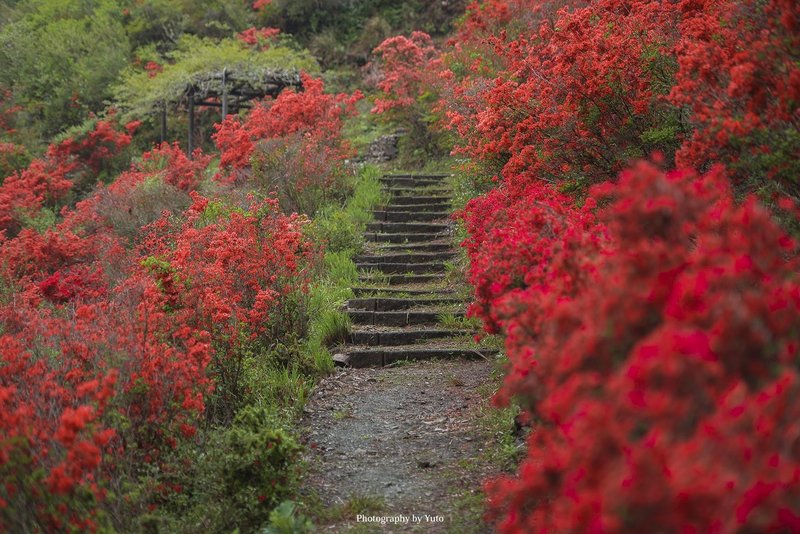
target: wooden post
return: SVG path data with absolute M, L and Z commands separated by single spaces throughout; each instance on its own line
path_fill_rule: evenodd
M 166 142 L 167 134 L 167 103 L 163 101 L 162 105 L 160 121 L 160 139 L 161 143 Z
M 188 113 L 188 134 L 187 155 L 191 160 L 193 149 L 194 119 L 194 92 L 192 89 L 189 94 Z
M 228 102 L 227 73 L 227 69 L 224 67 L 222 77 L 222 85 L 223 83 L 222 92 L 222 109 L 221 113 L 222 121 L 225 120 L 228 113 Z

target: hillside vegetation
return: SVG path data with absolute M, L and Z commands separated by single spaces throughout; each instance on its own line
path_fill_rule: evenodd
M 376 110 L 455 134 L 455 153 L 467 158 L 462 184 L 469 278 L 476 291 L 471 313 L 482 320 L 488 333 L 503 333 L 509 365 L 498 403 L 519 402 L 532 427 L 527 454 L 516 475 L 489 484 L 490 510 L 501 532 L 795 532 L 800 529 L 799 360 L 797 202 L 800 143 L 800 6 L 790 1 L 715 0 L 662 2 L 489 0 L 471 5 L 451 40 L 440 49 L 422 32 L 390 39 L 377 48 L 386 69 Z

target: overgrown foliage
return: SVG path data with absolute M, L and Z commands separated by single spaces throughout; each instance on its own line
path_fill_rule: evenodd
M 436 35 L 445 35 L 451 30 L 454 19 L 461 15 L 467 2 L 463 0 L 450 0 L 443 2 L 430 2 L 422 0 L 331 0 L 324 2 L 309 0 L 274 0 L 255 2 L 260 9 L 259 20 L 264 25 L 279 27 L 297 37 L 322 60 L 327 68 L 355 63 L 361 66 L 368 61 L 373 48 L 393 33 L 420 30 Z
M 762 532 L 800 530 L 799 353 L 800 341 L 797 230 L 800 141 L 800 6 L 790 0 L 686 0 L 662 2 L 607 0 L 488 0 L 470 3 L 451 40 L 440 47 L 429 34 L 446 28 L 458 2 L 224 0 L 20 0 L 0 6 L 0 483 L 0 531 L 91 531 L 111 529 L 157 531 L 309 530 L 290 502 L 299 447 L 289 429 L 316 374 L 332 366 L 328 348 L 344 340 L 350 324 L 340 308 L 358 274 L 351 258 L 372 206 L 381 199 L 374 169 L 353 174 L 341 124 L 362 94 L 326 94 L 314 59 L 285 34 L 296 33 L 326 65 L 361 64 L 380 41 L 366 76 L 376 89 L 375 112 L 408 128 L 412 158 L 421 164 L 453 141 L 480 194 L 461 211 L 475 300 L 469 312 L 492 333 L 504 333 L 510 363 L 498 403 L 517 402 L 534 427 L 518 473 L 489 483 L 490 513 L 501 532 L 666 531 Z M 303 91 L 289 91 L 217 126 L 218 160 L 200 150 L 188 157 L 177 144 L 160 144 L 127 166 L 135 129 L 155 129 L 155 123 L 122 122 L 184 98 L 187 85 L 223 68 L 256 77 L 287 66 L 305 70 Z M 408 29 L 424 20 L 426 31 L 385 39 L 394 28 Z M 106 107 L 114 94 L 121 112 Z
M 249 81 L 256 87 L 270 76 L 287 77 L 296 76 L 301 70 L 312 74 L 318 72 L 318 66 L 308 52 L 276 44 L 266 48 L 251 45 L 245 40 L 232 38 L 219 40 L 205 39 L 185 34 L 178 41 L 175 48 L 163 57 L 156 56 L 157 62 L 135 65 L 125 71 L 114 91 L 116 102 L 128 116 L 141 118 L 149 116 L 166 105 L 171 109 L 188 98 L 187 91 L 191 85 L 208 83 L 217 93 L 221 93 L 221 80 L 211 79 L 210 75 L 221 76 L 224 68 L 231 80 Z
M 68 127 L 81 124 L 89 112 L 99 112 L 105 107 L 103 102 L 111 96 L 109 89 L 129 59 L 132 49 L 121 18 L 121 9 L 116 1 L 94 0 L 86 2 L 76 0 L 26 1 L 16 3 L 7 19 L 0 26 L 0 91 L 8 91 L 9 98 L 19 107 L 15 121 L 25 144 L 37 148 L 46 140 Z
M 504 333 L 510 364 L 498 402 L 519 401 L 533 425 L 526 457 L 516 474 L 490 483 L 490 512 L 501 532 L 792 531 L 800 528 L 796 410 L 791 400 L 799 385 L 797 308 L 800 304 L 796 241 L 786 233 L 796 212 L 798 144 L 798 6 L 787 1 L 715 0 L 696 2 L 661 2 L 488 0 L 471 4 L 451 43 L 425 61 L 410 53 L 384 75 L 385 102 L 411 103 L 407 96 L 435 92 L 448 126 L 458 133 L 456 152 L 471 157 L 471 171 L 494 174 L 493 189 L 468 203 L 460 216 L 469 234 L 465 244 L 471 260 L 470 278 L 477 295 L 470 314 L 483 320 L 487 331 Z M 412 91 L 403 82 L 422 65 L 439 67 Z
M 446 72 L 440 53 L 429 35 L 417 31 L 406 37 L 401 35 L 386 40 L 373 51 L 377 60 L 369 66 L 374 70 L 372 82 L 380 92 L 375 99 L 372 111 L 385 120 L 398 125 L 407 130 L 402 140 L 404 156 L 408 163 L 420 165 L 428 158 L 440 159 L 447 151 L 447 138 L 441 125 L 442 115 L 434 111 L 434 105 L 440 96 L 438 89 Z
M 506 348 L 511 363 L 500 400 L 513 396 L 524 403 L 535 426 L 518 478 L 498 480 L 490 486 L 491 501 L 503 531 L 637 531 L 654 524 L 665 530 L 765 531 L 795 528 L 797 517 L 799 459 L 791 447 L 795 417 L 791 399 L 798 386 L 796 313 L 800 302 L 796 258 L 796 245 L 752 197 L 738 206 L 720 167 L 702 177 L 686 170 L 666 174 L 651 165 L 641 164 L 622 174 L 617 184 L 596 187 L 581 210 L 546 185 L 529 188 L 523 196 L 508 198 L 501 189 L 467 206 L 468 249 L 473 260 L 471 276 L 480 297 L 471 312 L 506 334 Z M 594 198 L 607 205 L 597 210 Z
M 303 75 L 303 92 L 285 91 L 274 100 L 258 106 L 243 120 L 232 117 L 219 125 L 214 138 L 221 151 L 219 179 L 232 184 L 245 182 L 255 185 L 264 193 L 276 192 L 285 211 L 297 211 L 312 215 L 320 207 L 342 193 L 344 178 L 339 165 L 349 154 L 348 144 L 341 138 L 342 118 L 354 110 L 353 105 L 363 96 L 358 91 L 351 95 L 343 94 L 325 94 L 322 80 Z
M 275 193 L 258 182 L 277 179 L 275 168 L 255 170 L 256 158 L 236 160 L 237 180 L 227 180 L 232 151 L 241 149 L 220 140 L 224 172 L 217 172 L 218 164 L 198 149 L 190 160 L 177 145 L 163 144 L 146 153 L 108 185 L 99 184 L 74 206 L 68 197 L 79 184 L 89 184 L 113 168 L 110 162 L 129 142 L 134 123 L 126 129 L 98 119 L 92 128 L 51 146 L 45 155 L 1 184 L 4 233 L 0 243 L 0 405 L 0 530 L 166 529 L 172 531 L 256 529 L 270 521 L 271 513 L 292 491 L 299 447 L 287 430 L 316 374 L 331 368 L 323 326 L 309 325 L 308 311 L 327 312 L 331 299 L 315 300 L 310 280 L 323 272 L 321 243 L 311 241 L 308 216 L 284 212 Z M 224 128 L 238 128 L 266 158 L 272 155 L 256 126 L 270 126 L 269 141 L 288 143 L 311 138 L 314 128 L 324 127 L 327 138 L 317 137 L 329 158 L 310 168 L 299 151 L 285 154 L 287 168 L 305 169 L 324 183 L 328 176 L 349 177 L 342 162 L 348 150 L 340 138 L 339 116 L 357 95 L 326 95 L 320 81 L 307 76 L 305 93 L 288 93 L 260 107 L 251 120 L 231 120 Z M 285 188 L 303 188 L 304 174 L 282 176 Z M 341 193 L 318 202 L 340 201 L 347 195 Z
M 83 122 L 89 113 L 102 114 L 113 97 L 136 113 L 149 112 L 159 99 L 175 103 L 176 90 L 200 72 L 227 67 L 242 76 L 257 76 L 268 70 L 297 68 L 312 72 L 314 61 L 304 48 L 325 66 L 339 68 L 330 78 L 343 80 L 347 87 L 358 84 L 356 68 L 366 63 L 372 49 L 393 32 L 418 28 L 442 36 L 462 11 L 466 1 L 433 2 L 397 0 L 255 2 L 241 0 L 16 0 L 0 4 L 0 91 L 4 101 L 18 107 L 12 122 L 16 132 L 12 139 L 0 134 L 0 142 L 14 142 L 37 154 L 46 147 L 54 135 Z M 233 45 L 237 37 L 266 55 L 247 53 Z M 157 127 L 143 130 L 150 140 L 157 138 Z M 166 71 L 159 81 L 149 80 L 162 69 Z M 174 133 L 186 129 L 177 127 L 182 120 L 176 115 Z M 137 115 L 131 119 L 145 120 L 148 116 Z
M 139 125 L 135 122 L 129 123 L 121 129 L 113 118 L 109 120 L 93 120 L 88 123 L 89 130 L 70 132 L 74 135 L 66 136 L 59 142 L 50 146 L 44 156 L 33 161 L 25 168 L 17 170 L 7 177 L 0 185 L 0 243 L 5 238 L 14 236 L 24 228 L 31 228 L 42 232 L 55 222 L 55 218 L 60 209 L 77 196 L 94 186 L 98 180 L 116 170 L 120 156 L 131 142 L 131 135 Z

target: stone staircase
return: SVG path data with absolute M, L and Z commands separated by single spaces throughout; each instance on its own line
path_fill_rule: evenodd
M 346 304 L 353 324 L 348 343 L 333 357 L 337 365 L 356 367 L 385 366 L 399 361 L 441 358 L 471 358 L 492 356 L 495 351 L 478 349 L 471 340 L 472 330 L 466 329 L 458 321 L 464 317 L 466 303 L 445 285 L 446 263 L 457 255 L 452 236 L 453 224 L 450 220 L 450 190 L 446 181 L 447 175 L 435 174 L 417 175 L 398 174 L 381 177 L 384 187 L 391 196 L 388 205 L 374 212 L 374 221 L 368 225 L 365 236 L 367 244 L 364 253 L 355 259 L 361 273 L 359 286 L 353 288 L 355 297 Z

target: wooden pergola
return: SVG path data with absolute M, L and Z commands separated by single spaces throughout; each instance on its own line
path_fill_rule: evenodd
M 259 70 L 252 72 L 237 70 L 230 71 L 226 68 L 221 71 L 205 73 L 201 76 L 196 76 L 194 80 L 188 84 L 177 100 L 170 102 L 163 102 L 161 106 L 160 136 L 162 142 L 167 141 L 167 111 L 170 104 L 180 107 L 185 106 L 188 112 L 188 128 L 187 151 L 190 158 L 194 147 L 195 107 L 220 107 L 223 121 L 229 113 L 252 107 L 250 101 L 267 97 L 276 98 L 284 88 L 292 87 L 302 91 L 302 81 L 298 71 L 267 71 Z

